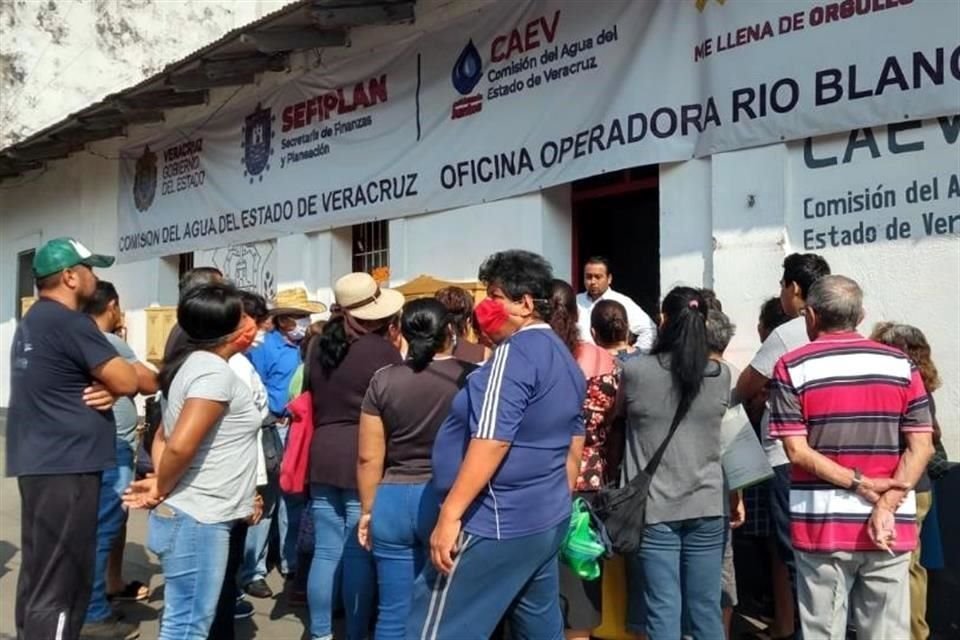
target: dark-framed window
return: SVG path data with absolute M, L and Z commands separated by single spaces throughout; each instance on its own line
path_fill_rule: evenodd
M 365 272 L 377 276 L 389 273 L 389 223 L 385 220 L 357 224 L 352 227 L 352 269 L 356 272 Z

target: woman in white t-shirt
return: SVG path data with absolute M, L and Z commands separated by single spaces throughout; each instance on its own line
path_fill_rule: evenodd
M 189 338 L 187 347 L 168 362 L 159 375 L 164 398 L 163 427 L 155 439 L 151 453 L 157 476 L 134 483 L 125 499 L 130 506 L 151 509 L 147 547 L 160 557 L 165 580 L 165 604 L 159 640 L 206 639 L 214 618 L 227 566 L 231 530 L 254 517 L 258 436 L 261 419 L 250 389 L 228 365 L 229 358 L 248 349 L 257 331 L 254 321 L 244 313 L 239 291 L 227 284 L 209 284 L 186 291 L 178 304 L 178 324 Z

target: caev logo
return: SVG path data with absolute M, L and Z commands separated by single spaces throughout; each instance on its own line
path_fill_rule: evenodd
M 454 64 L 451 75 L 451 80 L 454 87 L 461 95 L 466 96 L 454 102 L 452 108 L 451 119 L 456 119 L 468 116 L 481 111 L 483 98 L 482 94 L 470 95 L 482 78 L 482 59 L 471 38 Z
M 255 177 L 262 182 L 264 170 L 270 170 L 269 159 L 273 152 L 272 142 L 273 138 L 272 127 L 274 118 L 269 107 L 265 109 L 258 103 L 255 110 L 245 118 L 241 145 L 244 150 L 243 162 L 245 166 L 245 175 L 253 183 Z
M 157 177 L 157 155 L 150 150 L 149 146 L 145 146 L 144 151 L 136 163 L 135 174 L 133 188 L 134 204 L 138 211 L 144 212 L 152 205 L 156 193 Z

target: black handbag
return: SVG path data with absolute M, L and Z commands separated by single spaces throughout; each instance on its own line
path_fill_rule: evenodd
M 632 479 L 621 486 L 601 489 L 593 502 L 593 508 L 603 523 L 614 550 L 621 555 L 633 554 L 640 548 L 644 532 L 646 513 L 646 503 L 651 482 L 654 474 L 687 409 L 680 404 L 675 413 L 667 435 L 646 466 Z

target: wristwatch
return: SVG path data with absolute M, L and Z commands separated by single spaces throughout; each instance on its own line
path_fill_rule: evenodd
M 853 468 L 854 474 L 849 490 L 852 492 L 857 493 L 862 483 L 862 475 L 859 469 Z

